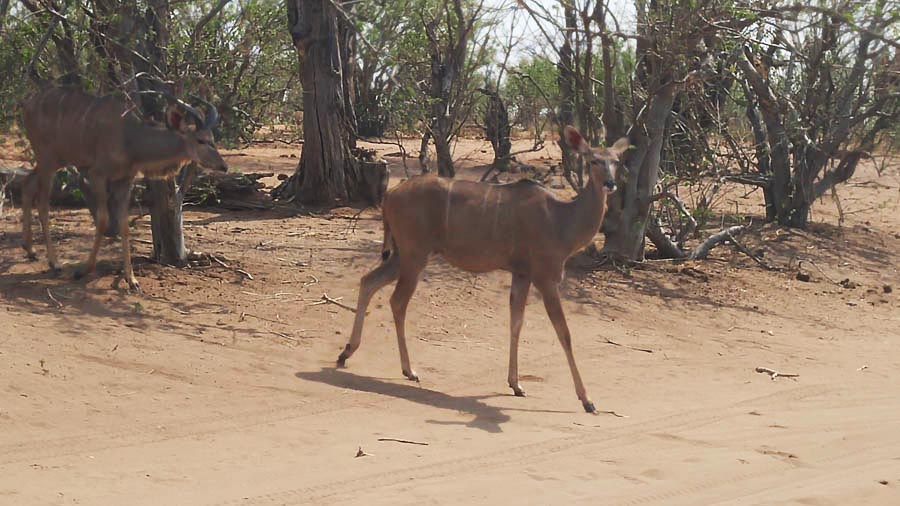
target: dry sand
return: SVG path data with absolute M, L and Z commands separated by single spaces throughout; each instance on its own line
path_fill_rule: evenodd
M 562 288 L 581 373 L 598 408 L 619 414 L 586 415 L 576 399 L 565 359 L 536 294 L 528 301 L 519 367 L 528 398 L 514 398 L 506 385 L 509 275 L 500 272 L 475 277 L 433 260 L 411 304 L 407 326 L 411 357 L 422 383 L 402 379 L 386 288 L 372 301 L 361 350 L 339 371 L 332 366 L 349 333 L 353 315 L 336 304 L 314 304 L 325 294 L 354 305 L 358 278 L 378 262 L 381 227 L 378 211 L 346 209 L 323 215 L 280 210 L 263 213 L 191 209 L 185 215 L 187 240 L 194 249 L 218 254 L 227 263 L 181 270 L 136 261 L 143 296 L 115 289 L 119 243 L 103 245 L 99 274 L 84 282 L 49 275 L 44 260 L 28 263 L 22 255 L 19 212 L 6 207 L 0 228 L 0 505 L 550 504 L 659 505 L 740 504 L 900 504 L 900 259 L 900 177 L 896 165 L 879 178 L 869 164 L 840 193 L 847 219 L 839 228 L 833 202 L 818 203 L 809 232 L 758 227 L 744 238 L 750 247 L 765 249 L 767 260 L 786 266 L 803 257 L 813 282 L 794 280 L 795 269 L 771 273 L 724 246 L 709 261 L 679 264 L 656 262 L 628 273 L 591 269 L 586 257 L 572 261 Z M 92 230 L 85 210 L 54 210 L 53 229 L 63 261 L 81 262 L 86 255 Z M 290 173 L 297 148 L 255 148 L 229 155 L 232 167 Z M 723 211 L 760 215 L 759 198 L 735 187 L 719 204 Z M 488 162 L 487 145 L 466 140 L 456 152 L 472 168 Z M 149 218 L 136 222 L 136 256 L 149 254 Z M 753 370 L 759 365 L 800 376 L 773 380 Z M 556 156 L 548 151 L 528 157 L 544 167 Z M 398 156 L 388 156 L 396 181 L 404 174 Z M 848 289 L 828 280 L 850 279 L 858 286 Z M 378 146 L 382 154 L 394 155 L 396 147 Z M 378 440 L 399 438 L 428 445 Z

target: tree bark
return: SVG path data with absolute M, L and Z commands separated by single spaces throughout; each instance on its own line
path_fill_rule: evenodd
M 5 19 L 9 6 L 10 0 L 0 0 L 0 36 L 2 36 L 4 32 L 3 27 Z
M 277 188 L 273 195 L 283 199 L 292 197 L 300 203 L 331 206 L 351 201 L 364 200 L 377 204 L 368 193 L 368 182 L 373 176 L 361 173 L 370 166 L 357 161 L 352 151 L 356 142 L 356 120 L 353 110 L 352 60 L 354 48 L 353 28 L 346 23 L 330 0 L 290 0 L 286 3 L 289 30 L 297 53 L 300 79 L 303 90 L 303 127 L 304 143 L 300 161 L 294 175 Z M 342 4 L 345 11 L 349 11 L 353 4 Z M 386 174 L 378 173 L 374 177 L 387 178 Z
M 510 127 L 507 107 L 497 91 L 489 88 L 480 88 L 480 92 L 487 96 L 488 103 L 485 114 L 485 134 L 490 141 L 494 152 L 493 169 L 499 172 L 505 172 L 509 170 L 511 149 L 510 132 Z
M 176 178 L 147 180 L 147 186 L 150 199 L 151 226 L 153 241 L 153 260 L 166 265 L 183 266 L 187 261 L 188 251 L 185 245 L 183 231 L 183 216 L 182 212 L 185 192 L 192 182 L 196 169 L 192 164 L 183 169 Z
M 575 63 L 573 54 L 572 41 L 573 34 L 577 28 L 574 8 L 570 2 L 563 2 L 567 30 L 563 33 L 563 43 L 560 49 L 557 64 L 558 74 L 559 102 L 558 119 L 559 127 L 558 136 L 562 159 L 561 166 L 563 174 L 571 181 L 570 175 L 577 172 L 577 158 L 565 140 L 564 128 L 568 125 L 573 125 L 574 119 L 575 85 L 574 67 Z M 576 185 L 581 187 L 583 182 L 578 180 Z
M 182 169 L 175 179 L 161 180 L 148 180 L 147 188 L 151 198 L 150 210 L 154 260 L 163 264 L 181 266 L 187 262 L 188 250 L 185 246 L 183 227 L 182 207 L 185 193 L 191 184 L 197 168 L 192 163 Z M 144 47 L 142 52 L 148 60 L 134 59 L 135 69 L 139 72 L 145 72 L 155 76 L 154 67 L 165 74 L 169 70 L 164 48 L 169 47 L 169 37 L 168 21 L 170 14 L 169 0 L 150 0 L 144 17 L 141 21 L 141 27 L 144 31 L 143 43 Z M 163 110 L 157 96 L 141 95 L 141 102 L 145 117 L 162 118 Z M 160 84 L 154 80 L 145 77 L 136 80 L 140 90 L 158 90 Z
M 644 119 L 638 123 L 644 128 L 635 128 L 631 140 L 634 146 L 624 157 L 624 162 L 628 169 L 628 175 L 618 191 L 612 194 L 608 201 L 608 210 L 602 226 L 605 237 L 603 252 L 612 255 L 635 261 L 643 261 L 646 230 L 652 204 L 651 196 L 659 179 L 660 162 L 666 128 L 667 119 L 672 110 L 677 89 L 675 82 L 670 82 L 659 89 L 651 98 L 647 113 Z

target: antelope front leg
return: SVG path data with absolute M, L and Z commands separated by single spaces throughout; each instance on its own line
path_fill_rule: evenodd
M 399 272 L 399 260 L 396 255 L 391 255 L 387 260 L 383 262 L 371 272 L 361 278 L 354 324 L 349 341 L 337 360 L 337 366 L 343 367 L 347 359 L 351 357 L 360 345 L 362 332 L 367 308 L 373 295 L 387 284 L 397 279 Z
M 510 293 L 510 326 L 511 330 L 508 381 L 509 386 L 513 389 L 515 396 L 524 397 L 525 393 L 518 381 L 518 348 L 520 332 L 522 327 L 525 307 L 531 282 L 528 276 L 518 274 L 513 274 Z
M 390 301 L 394 319 L 401 362 L 402 374 L 410 380 L 418 382 L 419 380 L 418 376 L 411 367 L 406 343 L 405 330 L 405 317 L 409 301 L 415 291 L 418 280 L 418 271 L 413 275 L 405 273 L 400 276 Z
M 99 249 L 107 228 L 109 216 L 107 204 L 106 180 L 102 178 L 90 179 L 91 189 L 94 193 L 96 206 L 95 231 L 95 236 L 91 252 L 86 264 L 81 268 L 76 270 L 74 274 L 74 279 L 78 280 L 93 272 L 95 268 Z
M 38 170 L 37 195 L 39 215 L 43 234 L 46 245 L 48 265 L 53 272 L 58 272 L 60 268 L 56 252 L 55 247 L 52 241 L 49 220 L 49 210 L 53 179 L 55 175 L 55 171 L 44 170 L 40 166 L 34 170 Z
M 38 180 L 36 169 L 26 176 L 23 186 L 22 195 L 22 230 L 23 242 L 22 246 L 26 253 L 28 260 L 36 260 L 37 256 L 34 251 L 33 244 L 32 217 L 32 208 L 37 190 Z
M 125 192 L 124 197 L 117 200 L 116 213 L 118 214 L 119 234 L 122 244 L 123 276 L 131 290 L 140 292 L 140 286 L 134 274 L 131 258 L 130 243 L 130 232 L 128 220 L 128 213 L 130 201 L 130 181 L 127 181 L 123 189 L 121 181 L 114 185 L 117 190 Z
M 557 281 L 545 281 L 536 285 L 543 297 L 545 308 L 557 334 L 559 340 L 564 350 L 573 379 L 577 396 L 581 400 L 586 413 L 596 413 L 596 408 L 588 396 L 574 358 L 570 332 L 566 322 L 560 299 Z

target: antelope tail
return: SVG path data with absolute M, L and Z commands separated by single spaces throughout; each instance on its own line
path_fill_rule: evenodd
M 384 236 L 382 248 L 382 262 L 386 261 L 390 258 L 392 254 L 396 254 L 396 245 L 390 231 L 390 227 L 388 222 L 385 218 L 383 221 Z

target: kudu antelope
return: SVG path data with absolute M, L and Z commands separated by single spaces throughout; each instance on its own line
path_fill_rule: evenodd
M 559 200 L 541 185 L 529 180 L 501 185 L 446 179 L 431 175 L 413 177 L 389 191 L 383 201 L 384 244 L 381 264 L 361 279 L 354 325 L 350 340 L 336 362 L 342 367 L 359 347 L 367 307 L 373 295 L 388 283 L 398 281 L 390 301 L 396 328 L 402 372 L 409 380 L 419 380 L 411 367 L 405 339 L 405 319 L 408 303 L 431 254 L 440 254 L 452 265 L 470 272 L 505 270 L 512 273 L 510 297 L 510 348 L 508 382 L 516 396 L 526 395 L 518 381 L 518 344 L 528 292 L 532 283 L 542 295 L 544 305 L 566 355 L 577 395 L 587 412 L 597 412 L 586 391 L 575 362 L 570 334 L 560 300 L 559 286 L 566 260 L 589 243 L 597 233 L 606 210 L 607 195 L 615 190 L 615 175 L 620 155 L 630 146 L 627 138 L 620 139 L 610 148 L 593 151 L 575 128 L 566 127 L 566 141 L 583 156 L 589 167 L 589 183 L 574 200 Z
M 107 198 L 107 182 L 127 180 L 127 184 L 119 186 L 129 193 L 116 200 L 121 204 L 115 210 L 119 219 L 124 277 L 131 289 L 140 289 L 131 266 L 128 222 L 127 217 L 131 183 L 139 171 L 149 178 L 168 178 L 174 176 L 184 164 L 194 162 L 205 168 L 224 171 L 228 168 L 217 150 L 212 131 L 219 115 L 209 103 L 205 114 L 169 95 L 165 127 L 147 124 L 137 118 L 123 100 L 111 96 L 97 97 L 75 89 L 49 88 L 35 95 L 23 104 L 23 127 L 32 147 L 36 161 L 35 169 L 27 176 L 23 191 L 23 246 L 29 258 L 35 259 L 31 226 L 31 208 L 36 202 L 46 244 L 48 264 L 56 272 L 59 266 L 49 227 L 49 200 L 54 176 L 58 169 L 73 165 L 85 176 L 96 203 L 96 234 L 88 261 L 83 268 L 75 271 L 76 280 L 95 269 L 97 254 L 108 223 Z

